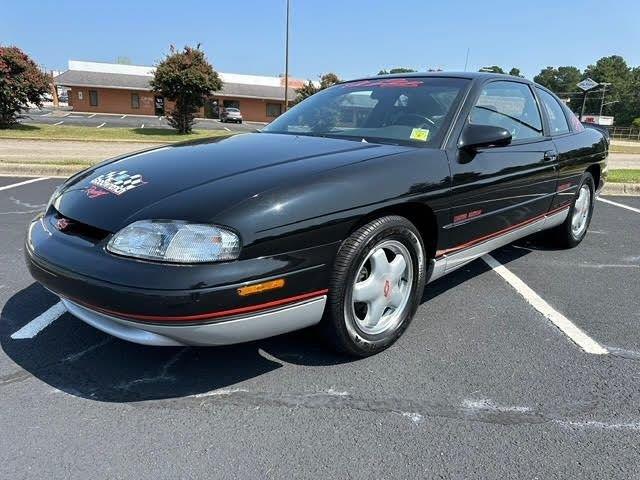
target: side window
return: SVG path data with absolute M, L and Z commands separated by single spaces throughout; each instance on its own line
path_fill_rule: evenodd
M 533 94 L 527 84 L 505 81 L 499 81 L 486 84 L 469 116 L 469 122 L 474 124 L 498 126 L 504 128 L 510 132 L 514 140 L 534 139 L 543 136 L 541 116 Z
M 564 114 L 564 111 L 562 107 L 554 97 L 544 90 L 537 88 L 538 94 L 547 113 L 548 118 L 552 135 L 556 135 L 570 132 L 568 123 Z

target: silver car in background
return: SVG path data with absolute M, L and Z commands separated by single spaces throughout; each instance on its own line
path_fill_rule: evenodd
M 243 122 L 241 111 L 238 108 L 226 108 L 222 110 L 220 117 L 220 121 L 224 123 L 230 122 L 241 123 Z

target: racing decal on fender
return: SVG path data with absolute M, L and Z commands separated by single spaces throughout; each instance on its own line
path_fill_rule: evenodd
M 119 196 L 127 192 L 147 183 L 143 179 L 141 174 L 130 175 L 127 170 L 109 172 L 99 176 L 90 181 L 92 186 L 87 189 L 87 194 L 90 198 L 94 198 L 103 195 L 107 193 L 111 193 Z
M 109 193 L 108 191 L 104 190 L 93 185 L 92 185 L 85 190 L 88 197 L 92 199 L 95 198 L 105 195 L 108 195 Z

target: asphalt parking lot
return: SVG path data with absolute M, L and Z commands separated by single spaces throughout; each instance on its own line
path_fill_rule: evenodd
M 0 478 L 544 478 L 640 478 L 640 307 L 640 197 L 607 197 L 598 201 L 588 237 L 577 249 L 561 251 L 550 248 L 537 236 L 496 251 L 487 261 L 480 260 L 428 286 L 414 322 L 395 346 L 373 358 L 355 360 L 333 354 L 311 330 L 242 345 L 217 348 L 166 348 L 137 346 L 105 335 L 60 310 L 57 298 L 32 281 L 24 265 L 22 244 L 27 223 L 43 206 L 60 180 L 0 177 L 0 431 Z
M 130 115 L 122 115 L 82 113 L 70 111 L 57 111 L 46 109 L 33 109 L 23 114 L 22 123 L 37 124 L 81 126 L 100 128 L 111 128 L 115 127 L 126 128 L 170 128 L 165 117 Z M 245 122 L 241 124 L 229 123 L 223 123 L 215 119 L 197 119 L 194 129 L 235 131 L 244 132 L 261 128 L 265 124 L 253 122 Z

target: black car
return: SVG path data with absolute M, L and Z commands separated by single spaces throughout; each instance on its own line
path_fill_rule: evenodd
M 607 142 L 599 131 L 585 128 L 551 92 L 524 79 L 493 74 L 441 73 L 377 77 L 342 83 L 311 96 L 259 132 L 167 146 L 106 161 L 72 177 L 56 190 L 44 213 L 29 225 L 25 252 L 32 276 L 59 296 L 72 314 L 101 330 L 130 341 L 154 345 L 220 345 L 258 339 L 317 324 L 338 349 L 360 356 L 376 353 L 392 344 L 407 328 L 423 296 L 424 285 L 498 247 L 535 232 L 548 229 L 548 238 L 565 247 L 577 246 L 587 233 L 596 195 L 606 179 Z

